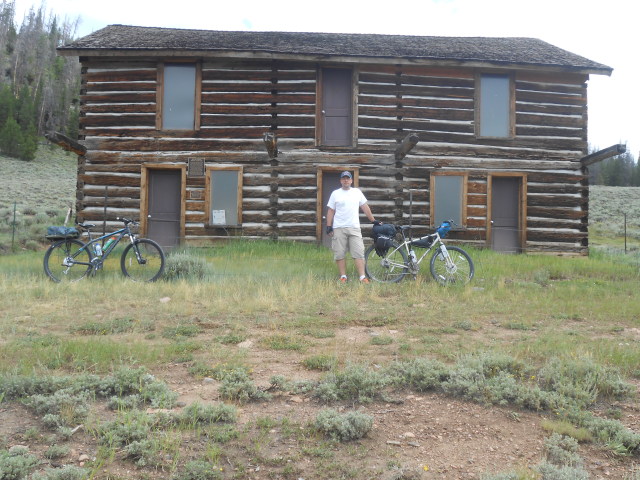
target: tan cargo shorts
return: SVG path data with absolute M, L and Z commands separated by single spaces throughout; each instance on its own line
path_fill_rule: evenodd
M 340 260 L 345 258 L 347 251 L 349 251 L 353 259 L 363 259 L 365 251 L 361 232 L 360 228 L 334 228 L 331 247 L 334 254 L 334 260 Z

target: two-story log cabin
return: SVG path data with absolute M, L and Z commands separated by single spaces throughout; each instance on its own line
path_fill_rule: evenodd
M 117 216 L 141 218 L 142 232 L 166 246 L 203 243 L 230 236 L 324 242 L 324 211 L 329 192 L 339 187 L 338 172 L 351 170 L 378 220 L 405 224 L 410 219 L 424 233 L 444 219 L 452 219 L 460 226 L 450 235 L 461 242 L 506 251 L 586 253 L 588 245 L 588 185 L 581 159 L 587 152 L 587 84 L 590 74 L 611 75 L 611 68 L 533 38 L 474 38 L 347 34 L 209 31 L 112 25 L 57 49 L 61 55 L 80 57 L 82 79 L 77 202 L 77 219 L 117 225 Z

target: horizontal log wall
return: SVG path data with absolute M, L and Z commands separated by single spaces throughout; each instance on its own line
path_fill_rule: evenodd
M 207 240 L 236 235 L 316 241 L 318 168 L 340 166 L 359 169 L 359 181 L 377 218 L 387 222 L 407 223 L 410 215 L 420 234 L 430 232 L 429 178 L 434 171 L 468 172 L 466 230 L 452 233 L 452 238 L 482 246 L 487 243 L 488 177 L 491 173 L 524 172 L 527 179 L 527 251 L 584 252 L 587 246 L 588 188 L 578 160 L 586 153 L 586 76 L 519 72 L 515 76 L 515 139 L 484 139 L 475 137 L 475 70 L 394 65 L 358 65 L 357 105 L 358 147 L 351 149 L 320 149 L 315 146 L 317 64 L 299 62 L 203 60 L 200 130 L 186 134 L 167 133 L 155 129 L 157 77 L 157 63 L 148 60 L 83 58 L 80 134 L 88 153 L 80 161 L 78 184 L 78 214 L 80 220 L 103 221 L 106 185 L 107 190 L 107 219 L 110 226 L 116 226 L 115 217 L 123 215 L 139 216 L 141 166 L 146 163 L 186 163 L 191 158 L 203 158 L 207 164 L 243 165 L 243 227 L 230 230 L 208 226 L 205 205 L 205 183 L 203 177 L 187 177 L 185 228 L 187 241 Z M 416 133 L 420 140 L 417 146 L 399 163 L 394 157 L 395 146 L 409 133 Z M 261 137 L 266 131 L 276 132 L 280 153 L 270 160 Z

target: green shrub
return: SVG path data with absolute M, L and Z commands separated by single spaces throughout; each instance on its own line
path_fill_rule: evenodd
M 302 362 L 302 364 L 306 369 L 310 370 L 329 371 L 334 369 L 337 365 L 337 358 L 332 355 L 320 354 L 305 358 Z
M 46 449 L 43 456 L 48 459 L 58 459 L 64 457 L 69 454 L 69 449 L 67 446 L 59 445 L 52 445 Z
M 244 403 L 251 400 L 257 400 L 268 399 L 269 395 L 265 392 L 257 388 L 249 376 L 245 369 L 237 368 L 226 372 L 221 380 L 221 384 L 219 390 L 221 397 L 232 401 L 236 401 L 240 403 Z
M 541 475 L 541 480 L 588 480 L 590 475 L 582 467 L 562 466 L 558 466 L 547 462 L 543 462 L 535 468 Z
M 167 256 L 164 274 L 164 279 L 170 281 L 181 279 L 190 280 L 204 280 L 210 273 L 210 267 L 204 258 L 197 256 L 185 251 L 171 254 Z
M 342 414 L 333 409 L 324 409 L 317 414 L 315 422 L 315 427 L 320 431 L 333 439 L 343 442 L 351 441 L 362 438 L 367 435 L 373 425 L 373 417 L 369 415 L 356 411 L 352 411 Z
M 47 469 L 43 474 L 39 473 L 34 473 L 31 480 L 85 480 L 90 478 L 90 472 L 89 470 L 71 465 L 67 465 L 59 469 Z
M 579 445 L 576 440 L 568 436 L 561 435 L 557 433 L 553 433 L 549 438 L 545 440 L 545 446 L 547 461 L 557 466 L 570 466 L 574 467 L 581 466 L 583 462 L 581 457 L 578 454 Z
M 384 372 L 388 378 L 391 385 L 397 388 L 407 388 L 422 392 L 437 389 L 449 378 L 450 374 L 449 367 L 438 361 L 425 358 L 416 358 L 411 360 L 394 362 Z
M 379 336 L 374 336 L 370 339 L 370 343 L 373 345 L 388 345 L 392 343 L 393 343 L 393 338 L 389 336 L 383 335 Z
M 202 405 L 196 402 L 184 408 L 180 415 L 180 421 L 194 425 L 198 424 L 203 425 L 226 422 L 235 422 L 237 415 L 237 409 L 233 406 L 222 403 L 214 405 Z
M 78 333 L 84 335 L 104 335 L 121 333 L 125 333 L 133 331 L 135 323 L 133 319 L 124 317 L 126 318 L 118 318 L 102 322 L 88 322 L 71 328 L 72 333 Z
M 216 480 L 224 478 L 219 468 L 212 464 L 205 461 L 197 460 L 186 463 L 182 469 L 171 478 L 174 480 Z
M 201 329 L 198 325 L 191 323 L 184 323 L 178 325 L 174 327 L 169 327 L 165 328 L 162 335 L 166 338 L 171 339 L 179 339 L 182 337 L 194 337 L 201 333 Z
M 381 394 L 387 382 L 385 376 L 362 365 L 350 365 L 342 371 L 330 372 L 316 388 L 315 392 L 315 396 L 322 401 L 326 403 L 342 400 L 357 402 L 371 402 Z
M 28 454 L 26 449 L 17 449 L 14 447 L 8 451 L 6 450 L 0 450 L 0 479 L 5 480 L 21 480 L 26 478 L 29 474 L 39 463 L 38 459 L 33 455 Z

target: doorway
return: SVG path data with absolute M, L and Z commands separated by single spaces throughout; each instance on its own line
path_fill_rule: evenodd
M 526 197 L 526 178 L 523 174 L 515 176 L 491 176 L 489 185 L 490 203 L 490 245 L 493 250 L 505 253 L 518 253 L 522 252 L 525 240 L 525 233 L 526 205 L 524 201 Z
M 182 168 L 145 168 L 146 175 L 143 174 L 143 179 L 147 179 L 142 190 L 145 195 L 142 199 L 143 217 L 143 231 L 145 236 L 155 241 L 165 249 L 169 250 L 179 245 L 183 234 L 183 191 L 184 173 Z

